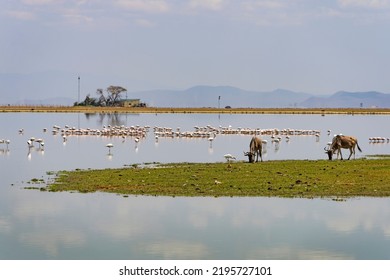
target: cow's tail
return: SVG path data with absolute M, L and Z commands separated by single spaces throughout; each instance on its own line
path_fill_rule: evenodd
M 359 151 L 359 152 L 363 152 L 362 151 L 357 142 L 356 143 L 357 147 Z

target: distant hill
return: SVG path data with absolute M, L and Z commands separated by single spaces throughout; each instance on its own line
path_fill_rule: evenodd
M 301 93 L 280 89 L 268 92 L 262 92 L 250 91 L 228 86 L 195 86 L 185 90 L 158 90 L 144 91 L 129 93 L 129 98 L 139 98 L 149 106 L 164 107 L 223 107 L 227 106 L 236 107 L 255 107 L 259 108 L 266 107 L 295 107 L 312 95 L 305 93 Z
M 309 98 L 300 104 L 302 107 L 313 108 L 356 108 L 363 107 L 367 108 L 372 107 L 386 108 L 390 108 L 390 94 L 387 94 L 373 91 L 367 92 L 352 92 L 340 91 L 328 97 L 319 97 L 313 96 Z
M 183 90 L 155 90 L 127 92 L 126 96 L 130 99 L 139 99 L 148 106 L 161 107 L 222 107 L 230 106 L 237 108 L 284 108 L 288 107 L 311 108 L 338 108 L 343 107 L 348 108 L 371 107 L 390 108 L 390 94 L 373 91 L 363 92 L 352 92 L 342 91 L 326 96 L 320 96 L 307 93 L 297 92 L 284 89 L 278 89 L 271 91 L 252 91 L 230 86 L 216 86 L 199 85 Z M 136 84 L 138 83 L 124 78 L 105 76 L 82 75 L 80 96 L 78 96 L 78 75 L 67 73 L 47 71 L 47 72 L 27 74 L 0 74 L 0 104 L 25 105 L 73 105 L 78 98 L 84 100 L 87 94 L 97 98 L 96 88 L 104 88 L 112 84 L 125 86 L 127 83 Z
M 228 86 L 195 86 L 185 90 L 158 90 L 144 91 L 129 93 L 129 98 L 139 98 L 149 106 L 162 107 L 216 107 L 220 106 L 222 108 L 226 106 L 237 107 L 267 108 L 274 107 L 326 108 L 350 108 L 369 107 L 390 108 L 390 94 L 387 94 L 374 91 L 364 92 L 351 92 L 341 91 L 329 96 L 315 96 L 311 94 L 298 92 L 282 89 L 266 92 L 250 91 Z

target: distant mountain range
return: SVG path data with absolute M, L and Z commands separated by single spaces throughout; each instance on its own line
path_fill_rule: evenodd
M 129 96 L 140 99 L 144 102 L 148 104 L 148 106 L 165 107 L 223 107 L 227 106 L 236 107 L 288 107 L 299 106 L 297 105 L 312 96 L 310 94 L 293 92 L 279 89 L 271 92 L 260 92 L 250 91 L 228 86 L 197 86 L 184 90 L 177 91 L 169 90 L 157 90 L 137 92 L 129 94 Z
M 311 108 L 350 108 L 369 107 L 390 108 L 390 94 L 387 94 L 373 91 L 367 92 L 351 92 L 341 91 L 329 96 L 324 96 L 320 97 L 311 94 L 298 92 L 282 89 L 266 92 L 249 91 L 229 86 L 197 86 L 184 90 L 158 90 L 144 91 L 129 93 L 129 98 L 138 98 L 149 106 L 156 107 L 227 107 L 225 106 L 236 107 L 269 108 L 288 107 Z
M 390 94 L 372 91 L 366 92 L 350 92 L 342 91 L 326 96 L 321 96 L 300 92 L 296 92 L 284 89 L 279 89 L 264 92 L 258 91 L 251 91 L 229 86 L 215 86 L 199 85 L 183 90 L 154 90 L 129 92 L 125 95 L 130 99 L 139 99 L 151 107 L 206 107 L 223 108 L 227 106 L 238 108 L 284 108 L 288 107 L 307 108 L 331 108 L 343 107 L 348 108 L 371 107 L 390 108 Z M 66 73 L 45 72 L 33 74 L 0 74 L 0 104 L 23 105 L 61 105 L 72 106 L 78 99 L 77 76 Z M 95 93 L 97 88 L 103 88 L 111 85 L 100 77 L 88 77 L 82 80 L 80 101 L 84 100 L 88 92 L 91 97 L 97 97 Z M 106 78 L 116 85 L 124 85 L 124 81 Z
M 328 97 L 319 97 L 313 96 L 302 102 L 300 106 L 304 107 L 313 108 L 356 108 L 363 107 L 368 108 L 372 107 L 385 108 L 390 108 L 390 94 L 386 94 L 378 92 L 373 91 L 365 92 L 352 92 L 340 91 Z

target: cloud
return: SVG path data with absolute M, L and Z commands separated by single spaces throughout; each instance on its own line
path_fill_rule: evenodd
M 189 4 L 190 9 L 191 8 L 200 9 L 213 10 L 215 11 L 220 10 L 223 8 L 225 0 L 191 0 Z
M 300 25 L 307 21 L 312 19 L 315 8 L 311 7 L 305 7 L 299 4 L 301 3 L 296 1 L 268 0 L 247 0 L 242 2 L 240 6 L 241 16 L 242 19 L 253 22 L 257 25 L 264 26 L 281 26 Z
M 390 1 L 388 0 L 338 0 L 339 5 L 342 7 L 354 7 L 371 8 L 375 9 L 388 8 L 390 7 Z
M 93 18 L 88 16 L 76 13 L 68 13 L 63 15 L 63 18 L 65 18 L 67 22 L 74 24 L 79 24 L 86 23 L 88 24 L 93 22 L 94 21 Z
M 170 10 L 170 8 L 167 2 L 163 0 L 117 0 L 116 3 L 118 6 L 128 10 L 139 11 L 149 13 L 164 13 Z
M 287 4 L 286 3 L 279 0 L 262 0 L 258 1 L 250 0 L 251 1 L 246 1 L 242 3 L 243 8 L 247 10 L 266 9 L 276 9 L 285 8 Z
M 22 3 L 28 5 L 36 6 L 37 5 L 44 5 L 58 3 L 58 2 L 62 2 L 63 1 L 53 0 L 22 0 Z

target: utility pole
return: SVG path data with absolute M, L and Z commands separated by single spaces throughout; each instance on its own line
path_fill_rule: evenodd
M 78 105 L 80 102 L 80 76 L 78 76 Z

